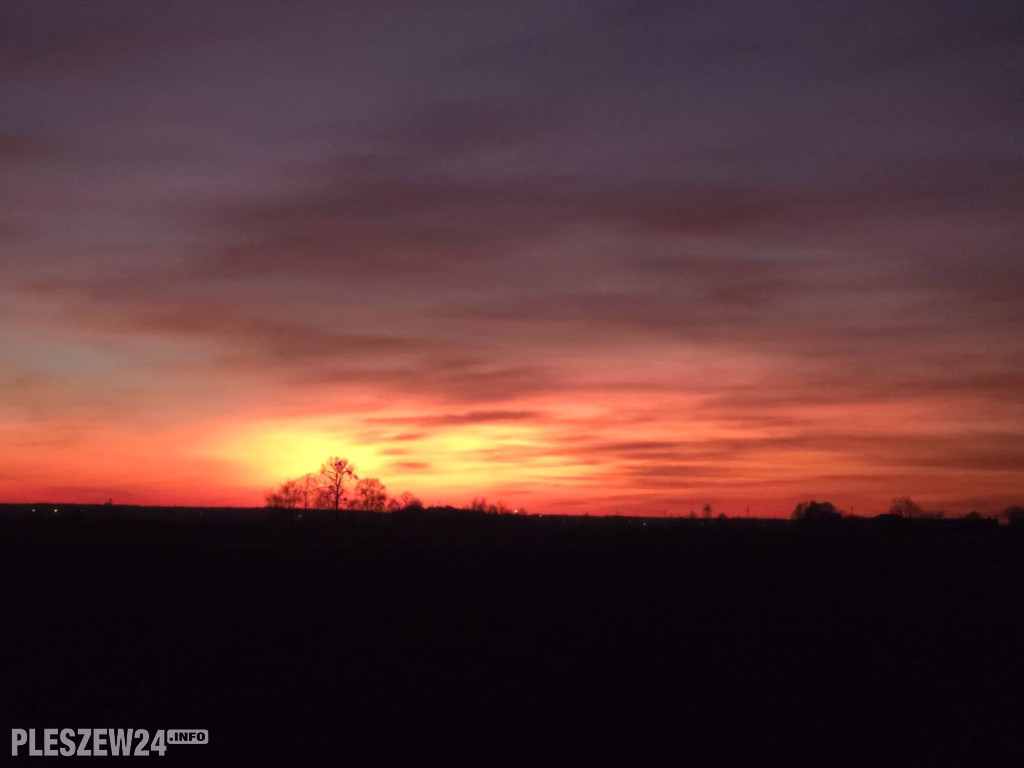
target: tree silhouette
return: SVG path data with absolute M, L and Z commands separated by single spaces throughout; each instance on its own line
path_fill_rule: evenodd
M 326 508 L 335 510 L 335 522 L 338 518 L 337 513 L 346 497 L 346 482 L 357 479 L 354 466 L 346 459 L 332 456 L 323 463 L 319 471 L 318 486 L 320 503 Z
M 1024 528 L 1024 507 L 1020 506 L 1010 506 L 1003 512 L 1012 528 L 1019 529 Z
M 354 494 L 357 507 L 362 510 L 369 511 L 383 512 L 387 498 L 386 488 L 378 478 L 364 478 L 359 480 L 355 487 Z
M 298 507 L 303 498 L 303 491 L 300 481 L 292 480 L 287 480 L 280 485 L 277 490 L 268 491 L 265 495 L 265 505 L 268 508 L 279 509 L 286 509 L 290 510 Z
M 422 509 L 424 505 L 422 501 L 410 492 L 405 491 L 397 498 L 403 509 L 417 508 Z
M 889 509 L 889 514 L 907 518 L 921 518 L 924 514 L 923 509 L 911 499 L 908 496 L 894 498 Z
M 387 511 L 391 512 L 402 511 L 415 511 L 422 512 L 424 508 L 423 502 L 411 493 L 407 491 L 405 491 L 397 497 L 389 499 L 386 506 Z
M 813 500 L 809 502 L 802 502 L 796 505 L 791 516 L 794 520 L 811 521 L 815 521 L 838 520 L 843 514 L 830 502 L 818 502 Z
M 317 477 L 311 473 L 306 473 L 296 481 L 299 487 L 299 492 L 301 496 L 302 509 L 309 509 L 311 503 L 315 504 L 317 492 Z
M 355 466 L 347 459 L 332 455 L 321 466 L 318 471 L 285 481 L 278 488 L 267 491 L 264 496 L 266 508 L 293 510 L 297 508 L 333 509 L 335 522 L 339 519 L 338 512 L 346 507 L 350 497 L 354 508 L 367 511 L 383 512 L 406 511 L 425 511 L 423 502 L 407 490 L 396 498 L 389 498 L 383 482 L 377 478 L 360 479 L 355 472 Z M 489 504 L 485 497 L 474 497 L 466 509 L 475 512 L 498 514 L 526 514 L 524 509 L 512 510 L 503 500 Z M 705 514 L 710 517 L 710 506 L 706 505 Z M 352 496 L 348 495 L 351 486 Z

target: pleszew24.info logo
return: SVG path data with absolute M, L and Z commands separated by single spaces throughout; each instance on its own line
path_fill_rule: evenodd
M 12 730 L 12 756 L 129 756 L 142 757 L 154 754 L 164 756 L 167 746 L 186 744 L 207 744 L 209 739 L 208 731 L 200 729 L 161 729 L 154 732 L 151 739 L 149 730 L 141 729 L 42 729 L 39 738 L 35 729 L 16 729 Z

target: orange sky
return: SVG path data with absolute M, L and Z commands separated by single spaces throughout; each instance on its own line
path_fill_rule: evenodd
M 772 359 L 673 346 L 622 347 L 592 359 L 552 356 L 558 387 L 514 396 L 456 399 L 443 393 L 418 392 L 417 382 L 380 384 L 300 382 L 302 372 L 262 370 L 259 365 L 204 358 L 203 345 L 185 338 L 118 339 L 65 330 L 60 341 L 36 342 L 20 363 L 29 371 L 7 388 L 0 497 L 13 502 L 38 500 L 159 504 L 260 505 L 263 491 L 284 479 L 315 470 L 329 454 L 353 459 L 361 475 L 380 477 L 394 495 L 408 489 L 428 502 L 461 504 L 478 495 L 537 512 L 652 514 L 687 514 L 707 503 L 731 515 L 785 515 L 800 498 L 826 498 L 855 513 L 877 513 L 896 495 L 909 494 L 928 507 L 958 511 L 977 506 L 994 509 L 1024 488 L 1015 460 L 1021 442 L 1006 438 L 1006 410 L 973 392 L 877 393 L 854 402 L 830 395 L 783 398 Z M 164 376 L 135 368 L 146 355 L 180 362 Z M 468 371 L 489 388 L 488 370 Z M 54 373 L 69 365 L 77 366 L 73 375 Z M 41 327 L 22 331 L 53 337 Z

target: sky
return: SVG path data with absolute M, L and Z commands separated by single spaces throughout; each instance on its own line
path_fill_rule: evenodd
M 260 506 L 266 489 L 340 454 L 396 494 L 408 489 L 428 503 L 463 504 L 476 495 L 538 512 L 684 515 L 706 503 L 729 515 L 786 515 L 800 499 L 827 499 L 856 514 L 882 513 L 894 496 L 909 495 L 928 509 L 996 512 L 1024 495 L 1024 7 L 994 0 L 591 1 L 242 0 L 0 0 L 0 500 Z

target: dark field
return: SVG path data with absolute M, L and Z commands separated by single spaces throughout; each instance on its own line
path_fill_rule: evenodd
M 12 728 L 207 728 L 210 745 L 168 747 L 165 764 L 454 766 L 715 765 L 983 766 L 1024 764 L 1024 661 L 1021 640 L 1024 627 L 1024 534 L 1003 526 L 954 522 L 851 521 L 819 526 L 781 522 L 536 518 L 343 516 L 340 522 L 245 520 L 241 513 L 152 522 L 97 512 L 98 517 L 0 520 L 0 576 L 3 586 L 2 683 L 4 739 Z

